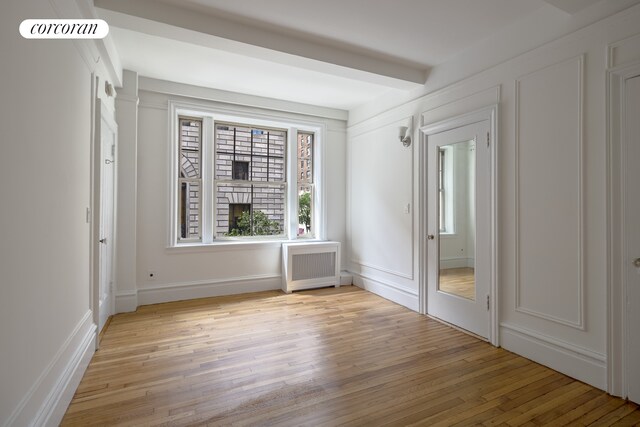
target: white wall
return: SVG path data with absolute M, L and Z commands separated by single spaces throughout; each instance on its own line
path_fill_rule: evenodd
M 87 44 L 71 41 L 25 40 L 18 33 L 18 24 L 25 18 L 58 18 L 60 13 L 70 18 L 82 16 L 76 2 L 63 0 L 52 2 L 32 0 L 2 4 L 0 15 L 0 51 L 3 55 L 2 66 L 0 117 L 2 133 L 2 153 L 0 157 L 0 227 L 1 231 L 0 262 L 1 279 L 0 294 L 0 425 L 58 424 L 94 349 L 95 327 L 90 309 L 90 225 L 86 220 L 86 208 L 90 206 L 91 155 L 91 71 L 102 74 L 96 52 Z
M 607 68 L 640 60 L 640 38 L 630 38 L 612 50 L 612 44 L 640 33 L 640 6 L 636 6 L 456 82 L 460 74 L 454 72 L 448 82 L 437 66 L 432 72 L 440 88 L 400 102 L 390 97 L 350 112 L 348 139 L 350 181 L 347 192 L 351 202 L 348 220 L 349 268 L 357 284 L 414 309 L 418 307 L 418 211 L 406 216 L 400 207 L 408 200 L 418 207 L 418 143 L 410 150 L 402 151 L 395 135 L 399 123 L 412 117 L 414 123 L 428 124 L 499 103 L 498 165 L 499 169 L 499 295 L 500 343 L 504 347 L 601 388 L 606 388 L 607 263 L 606 172 L 607 165 L 605 88 Z M 480 51 L 454 59 L 460 70 L 477 69 Z M 371 216 L 363 223 L 360 219 L 364 212 Z M 521 36 L 513 29 L 513 38 Z M 419 141 L 417 130 L 413 141 Z
M 137 160 L 122 159 L 121 164 L 135 165 L 135 172 L 128 171 L 119 175 L 119 186 L 135 189 L 136 198 L 130 190 L 127 197 L 119 199 L 119 222 L 132 223 L 131 215 L 135 214 L 135 242 L 129 243 L 126 252 L 131 256 L 131 246 L 135 248 L 135 267 L 128 268 L 118 285 L 117 310 L 122 311 L 134 310 L 136 305 L 182 299 L 281 288 L 281 243 L 255 243 L 236 245 L 212 245 L 193 248 L 168 248 L 169 210 L 169 121 L 168 100 L 176 100 L 207 106 L 316 122 L 326 125 L 325 145 L 327 232 L 328 240 L 345 242 L 345 174 L 346 120 L 291 113 L 290 111 L 315 111 L 312 107 L 242 95 L 242 102 L 250 105 L 231 104 L 229 99 L 222 99 L 229 93 L 140 77 L 139 105 L 137 111 L 137 140 L 123 137 L 122 129 L 134 127 L 134 108 L 128 108 L 129 118 L 119 113 L 121 154 L 127 152 L 129 157 L 137 153 Z M 122 144 L 137 144 L 137 150 Z M 125 103 L 135 95 L 126 95 Z M 151 270 L 155 278 L 148 278 Z M 317 109 L 321 114 L 328 109 Z M 343 113 L 335 111 L 337 118 Z
M 414 239 L 417 228 L 414 218 L 415 197 L 413 184 L 412 149 L 403 146 L 398 137 L 398 127 L 406 124 L 407 116 L 396 116 L 390 125 L 379 126 L 378 121 L 372 121 L 370 126 L 359 132 L 349 131 L 348 158 L 348 203 L 347 234 L 349 243 L 348 260 L 349 270 L 355 274 L 353 283 L 365 287 L 416 310 L 418 289 L 415 278 Z

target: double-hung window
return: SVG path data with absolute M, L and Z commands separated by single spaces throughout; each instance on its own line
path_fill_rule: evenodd
M 321 161 L 322 153 L 319 147 L 323 129 L 321 125 L 274 119 L 254 118 L 239 115 L 219 114 L 213 110 L 188 108 L 172 103 L 170 107 L 173 133 L 171 161 L 174 172 L 171 199 L 172 224 L 170 245 L 215 243 L 219 241 L 318 238 L 322 236 L 319 184 L 322 180 L 317 166 Z

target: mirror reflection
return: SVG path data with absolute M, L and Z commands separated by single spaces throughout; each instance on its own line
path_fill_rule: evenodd
M 475 238 L 476 234 L 475 225 L 475 140 L 460 142 L 439 147 L 438 156 L 439 223 L 439 277 L 438 290 L 475 301 Z

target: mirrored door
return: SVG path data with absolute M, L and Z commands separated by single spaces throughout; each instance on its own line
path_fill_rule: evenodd
M 438 268 L 438 290 L 450 294 L 476 301 L 475 254 L 475 155 L 476 144 L 475 140 L 468 140 L 440 146 L 437 153 L 438 159 L 438 248 L 439 259 Z
M 484 142 L 489 131 L 489 120 L 427 136 L 427 233 L 427 291 L 427 313 L 486 338 L 489 334 L 489 316 L 488 303 L 490 272 L 490 162 L 489 149 Z

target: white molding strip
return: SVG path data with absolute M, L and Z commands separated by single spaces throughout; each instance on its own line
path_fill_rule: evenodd
M 500 345 L 506 349 L 598 388 L 603 390 L 607 389 L 606 355 L 595 352 L 519 326 L 500 323 Z
M 340 276 L 340 285 L 343 286 L 349 285 L 353 285 L 353 277 L 352 273 L 345 271 L 341 271 Z
M 607 353 L 608 393 L 625 398 L 628 394 L 628 381 L 626 373 L 628 368 L 627 342 L 630 326 L 627 319 L 626 298 L 626 291 L 623 242 L 625 234 L 622 191 L 625 187 L 625 165 L 622 160 L 625 147 L 624 119 L 625 115 L 624 98 L 624 86 L 627 79 L 640 74 L 640 51 L 638 60 L 628 65 L 607 70 L 607 212 L 607 326 Z M 627 40 L 632 41 L 635 37 Z
M 348 120 L 348 112 L 344 110 L 326 107 L 322 107 L 306 104 L 253 95 L 249 95 L 235 92 L 180 83 L 146 77 L 140 77 L 139 82 L 140 90 L 165 94 L 175 96 L 179 96 L 242 106 L 256 108 L 278 111 L 300 115 L 319 117 L 329 119 L 344 121 Z
M 65 341 L 51 361 L 23 398 L 9 418 L 5 422 L 4 426 L 56 426 L 60 423 L 95 350 L 96 326 L 93 322 L 93 312 L 88 310 Z
M 176 301 L 201 298 L 274 290 L 281 290 L 282 280 L 281 275 L 258 275 L 256 276 L 249 276 L 226 279 L 186 282 L 170 284 L 166 284 L 138 289 L 138 305 L 144 305 Z
M 116 293 L 115 298 L 115 314 L 121 313 L 130 312 L 136 311 L 138 304 L 138 294 L 136 290 L 131 290 L 127 291 L 120 291 Z
M 352 258 L 351 261 L 352 263 L 372 269 L 399 277 L 405 278 L 413 281 L 413 274 L 408 274 L 399 272 L 362 261 Z
M 375 294 L 417 312 L 419 309 L 419 303 L 417 291 L 410 290 L 391 283 L 386 283 L 379 280 L 356 273 L 351 273 L 353 276 L 353 284 L 359 287 Z
M 475 264 L 475 258 L 465 257 L 452 257 L 450 258 L 444 258 L 440 260 L 440 269 L 466 268 L 465 267 L 473 268 Z
M 585 238 L 584 213 L 585 209 L 584 184 L 584 91 L 584 75 L 585 53 L 577 56 L 552 64 L 524 75 L 515 80 L 515 154 L 515 247 L 516 251 L 515 262 L 516 275 L 515 292 L 515 311 L 581 330 L 586 329 L 584 312 L 585 298 L 585 271 L 586 267 L 584 246 Z M 579 98 L 578 103 L 579 110 L 578 125 L 578 158 L 579 168 L 578 193 L 579 197 L 578 204 L 579 209 L 578 224 L 579 237 L 578 248 L 579 254 L 578 315 L 580 319 L 576 322 L 541 312 L 523 306 L 521 295 L 521 269 L 520 262 L 521 256 L 520 243 L 521 239 L 520 208 L 520 133 L 520 105 L 521 97 L 519 83 L 541 72 L 560 67 L 577 61 L 578 67 Z

